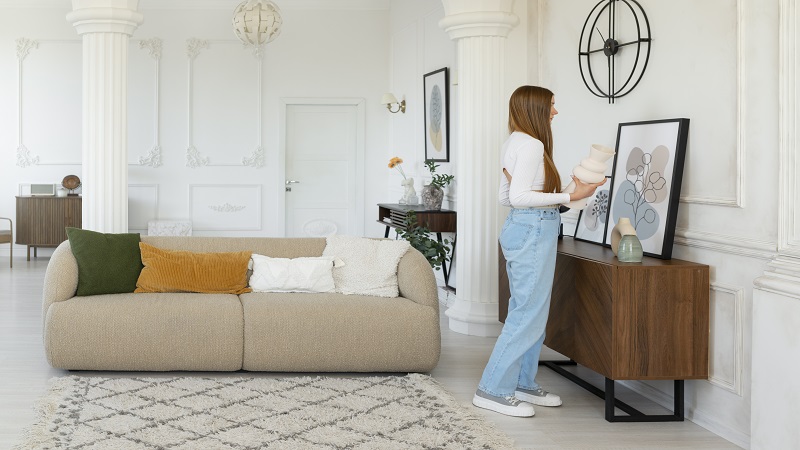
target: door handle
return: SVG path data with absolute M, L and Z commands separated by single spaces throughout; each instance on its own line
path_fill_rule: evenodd
M 296 183 L 300 183 L 300 181 L 294 180 L 286 180 L 285 184 L 288 185 Z

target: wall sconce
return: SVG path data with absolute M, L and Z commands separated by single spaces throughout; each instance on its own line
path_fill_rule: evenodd
M 405 113 L 406 109 L 406 104 L 405 100 L 398 101 L 395 96 L 391 93 L 386 93 L 382 95 L 381 104 L 384 104 L 391 113 L 395 113 L 400 112 Z M 393 105 L 397 105 L 397 109 L 393 109 Z

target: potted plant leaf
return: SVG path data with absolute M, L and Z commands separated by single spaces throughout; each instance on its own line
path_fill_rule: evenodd
M 451 244 L 450 240 L 444 239 L 440 242 L 436 239 L 431 238 L 429 229 L 419 225 L 414 211 L 408 211 L 405 220 L 405 229 L 398 228 L 397 231 L 402 238 L 408 240 L 410 245 L 422 253 L 426 258 L 434 270 L 440 270 L 443 264 L 450 259 L 448 255 L 450 254 Z

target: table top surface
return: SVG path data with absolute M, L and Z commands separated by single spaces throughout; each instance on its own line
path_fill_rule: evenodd
M 664 266 L 686 266 L 709 267 L 706 265 L 678 259 L 662 259 L 646 256 L 645 255 L 641 263 L 627 263 L 618 261 L 610 247 L 606 247 L 598 244 L 576 240 L 571 237 L 566 236 L 558 242 L 558 253 L 611 265 L 623 267 L 632 266 L 657 267 Z
M 378 204 L 378 206 L 392 210 L 403 211 L 410 211 L 430 213 L 455 213 L 455 211 L 443 209 L 437 210 L 430 210 L 425 208 L 424 205 L 413 205 L 391 204 Z

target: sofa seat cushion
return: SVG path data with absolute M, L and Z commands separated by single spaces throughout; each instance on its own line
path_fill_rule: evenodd
M 76 297 L 51 304 L 45 314 L 45 351 L 52 367 L 76 370 L 172 371 L 179 370 L 229 371 L 241 369 L 243 338 L 242 334 L 243 322 L 241 303 L 238 296 L 229 294 L 151 293 Z
M 255 371 L 316 372 L 426 372 L 432 370 L 438 362 L 441 347 L 438 310 L 401 297 L 388 298 L 332 293 L 250 293 L 240 295 L 244 312 L 244 350 L 243 369 Z

